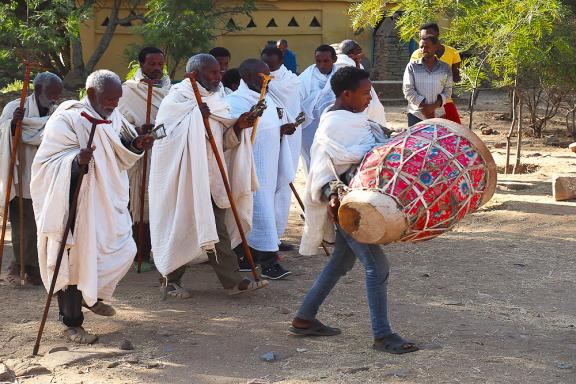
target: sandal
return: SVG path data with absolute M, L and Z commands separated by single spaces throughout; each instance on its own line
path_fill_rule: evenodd
M 262 280 L 257 282 L 249 280 L 250 279 L 246 279 L 233 288 L 228 290 L 228 295 L 232 296 L 240 294 L 257 290 L 263 288 L 267 287 L 270 283 L 266 280 Z
M 90 307 L 83 301 L 83 306 L 91 311 L 97 315 L 102 316 L 111 317 L 109 316 L 114 316 L 116 313 L 115 309 L 111 306 L 99 300 L 96 304 Z
M 420 350 L 413 342 L 406 340 L 396 333 L 393 333 L 382 338 L 374 340 L 373 349 L 380 351 L 387 352 L 393 354 L 401 354 L 413 352 Z
M 318 320 L 314 319 L 311 324 L 311 325 L 306 328 L 297 328 L 293 326 L 290 327 L 289 330 L 292 334 L 306 336 L 333 336 L 341 334 L 341 329 L 337 328 L 330 327 L 325 325 Z
M 167 295 L 168 296 L 181 299 L 187 299 L 191 297 L 192 296 L 190 292 L 181 286 L 179 283 L 175 282 L 169 282 L 166 287 L 166 291 Z
M 98 340 L 98 336 L 89 333 L 81 326 L 77 327 L 68 327 L 63 331 L 63 335 L 70 341 L 80 344 L 93 344 Z

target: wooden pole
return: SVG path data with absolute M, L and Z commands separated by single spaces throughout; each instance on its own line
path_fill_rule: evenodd
M 147 186 L 148 158 L 148 150 L 145 150 L 143 158 L 143 169 L 141 185 L 139 206 L 140 210 L 140 214 L 138 226 L 138 241 L 137 248 L 138 252 L 137 261 L 138 259 L 137 273 L 141 273 L 142 258 L 143 258 L 142 254 L 144 247 L 144 232 L 145 227 L 144 218 L 145 198 Z M 153 86 L 152 81 L 147 80 L 143 80 L 148 86 L 147 90 L 146 113 L 145 125 L 150 125 L 151 119 L 151 107 Z M 147 134 L 149 132 L 142 132 L 143 134 Z
M 45 307 L 33 351 L 33 356 L 37 355 L 50 306 L 52 297 L 53 297 L 58 275 L 66 245 L 66 241 L 69 233 L 75 221 L 77 212 L 77 204 L 83 178 L 88 169 L 88 165 L 80 166 L 79 175 L 74 192 L 72 201 L 70 205 L 66 226 L 62 235 L 52 279 Z M 96 128 L 100 124 L 110 124 L 112 121 L 97 119 L 89 115 L 85 111 L 80 114 L 92 123 L 89 139 L 86 148 L 91 148 Z
M 15 132 L 12 143 L 10 162 L 8 166 L 8 176 L 6 186 L 4 207 L 2 221 L 2 228 L 0 238 L 0 272 L 1 272 L 3 253 L 9 208 L 11 189 L 13 180 L 15 163 L 21 138 L 22 128 L 22 121 L 18 120 L 16 123 Z M 25 68 L 25 73 L 23 81 L 23 86 L 21 91 L 19 108 L 23 110 L 29 86 L 31 63 L 24 60 Z M 20 245 L 20 257 L 22 260 L 23 250 L 23 242 L 22 238 L 23 234 L 22 227 L 23 221 L 21 216 L 20 219 L 21 224 L 20 229 Z M 23 214 L 22 203 L 20 203 L 20 208 L 21 214 Z M 20 190 L 20 199 L 22 199 L 22 194 Z M 18 184 L 21 185 L 21 177 Z M 22 277 L 22 269 L 21 271 L 21 279 Z
M 263 78 L 263 83 L 261 89 L 259 100 L 260 103 L 265 97 L 267 91 L 268 83 L 275 77 L 261 73 L 257 74 Z M 257 127 L 258 126 L 259 118 L 257 118 L 254 123 L 252 130 L 250 139 L 252 144 L 253 144 L 255 139 Z
M 300 206 L 303 213 L 305 213 L 305 207 L 293 183 L 289 183 L 289 185 L 294 195 Z M 331 256 L 327 248 L 324 243 L 324 241 L 322 241 L 321 245 L 323 249 L 325 254 L 329 257 Z
M 235 220 L 241 237 L 244 251 L 252 270 L 252 274 L 256 282 L 260 282 L 260 277 L 256 268 L 241 222 L 232 193 L 228 178 L 217 146 L 213 136 L 208 117 L 203 117 L 203 121 L 210 145 L 217 163 L 227 194 L 233 214 Z M 200 107 L 203 103 L 196 80 L 196 76 L 193 71 L 190 75 L 190 81 L 193 88 L 198 107 Z

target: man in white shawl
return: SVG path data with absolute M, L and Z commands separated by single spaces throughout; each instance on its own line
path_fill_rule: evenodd
M 203 118 L 207 117 L 221 158 L 225 160 L 225 166 L 235 202 L 245 232 L 249 232 L 252 221 L 252 196 L 258 185 L 254 168 L 249 129 L 254 124 L 248 107 L 236 118 L 231 117 L 230 109 L 224 98 L 219 62 L 210 54 L 198 54 L 189 59 L 186 66 L 186 72 L 195 74 L 203 103 L 198 105 L 189 78 L 174 85 L 160 106 L 156 122 L 165 126 L 167 136 L 156 143 L 152 156 L 150 176 L 150 221 L 152 248 L 156 267 L 165 278 L 164 288 L 168 296 L 178 298 L 188 298 L 192 295 L 181 283 L 188 263 L 200 263 L 206 261 L 206 255 L 222 286 L 232 294 L 252 291 L 266 286 L 267 282 L 255 282 L 243 277 L 239 271 L 237 258 L 231 248 L 240 243 L 231 213 L 230 204 L 214 154 L 207 138 Z
M 321 45 L 315 51 L 315 64 L 311 65 L 303 72 L 299 76 L 301 82 L 300 93 L 301 105 L 306 115 L 306 119 L 302 126 L 302 140 L 301 153 L 305 168 L 307 174 L 310 167 L 310 152 L 316 131 L 318 127 L 321 115 L 328 106 L 334 103 L 335 97 L 330 85 L 330 79 L 336 70 L 335 64 L 337 57 L 335 49 L 329 45 Z
M 139 68 L 130 80 L 123 82 L 123 95 L 119 102 L 118 109 L 124 116 L 126 120 L 142 132 L 149 132 L 154 126 L 160 103 L 167 94 L 171 85 L 170 79 L 163 71 L 165 60 L 163 51 L 154 47 L 145 47 L 138 53 Z M 140 218 L 142 179 L 144 167 L 144 159 L 140 159 L 133 167 L 128 170 L 130 185 L 130 211 L 134 225 L 133 231 L 136 235 Z M 147 263 L 150 259 L 150 236 L 148 206 L 148 188 L 146 187 L 144 198 L 144 239 L 136 245 L 144 247 L 138 250 L 142 256 L 142 260 Z M 142 80 L 153 82 L 150 116 L 150 125 L 146 127 L 146 108 L 148 89 L 148 84 Z M 148 173 L 145 180 L 149 181 L 150 154 L 148 160 Z M 150 268 L 143 265 L 143 270 Z
M 61 241 L 69 212 L 73 193 L 82 167 L 87 166 L 77 201 L 77 216 L 67 241 L 55 287 L 57 293 L 60 317 L 65 327 L 64 336 L 75 343 L 90 344 L 97 340 L 97 336 L 89 333 L 83 328 L 82 305 L 98 315 L 112 316 L 116 311 L 102 300 L 110 300 L 118 283 L 129 269 L 137 249 L 132 238 L 132 224 L 128 208 L 129 188 L 127 171 L 142 155 L 143 151 L 151 148 L 153 141 L 152 136 L 138 136 L 133 127 L 127 122 L 116 108 L 122 93 L 121 80 L 113 71 L 101 70 L 92 73 L 86 80 L 87 97 L 80 101 L 71 100 L 62 103 L 46 123 L 43 140 L 33 162 L 30 188 L 38 232 L 38 250 L 41 275 L 46 289 L 50 287 Z M 81 116 L 82 111 L 97 119 L 111 120 L 109 124 L 101 124 L 96 127 L 92 148 L 86 148 L 92 125 L 85 117 Z
M 273 47 L 269 47 L 262 50 L 261 58 L 270 68 L 270 74 L 273 78 L 269 84 L 268 90 L 271 97 L 286 116 L 289 122 L 295 122 L 298 116 L 302 111 L 300 99 L 300 94 L 301 82 L 297 75 L 287 69 L 283 62 L 283 53 L 279 48 Z M 302 142 L 302 129 L 299 125 L 291 135 L 282 135 L 281 140 L 286 141 L 290 149 L 290 158 L 282 159 L 291 165 L 292 174 L 288 182 L 278 185 L 275 198 L 276 202 L 276 226 L 279 240 L 281 239 L 287 226 L 290 207 L 291 203 L 292 193 L 289 183 L 293 182 L 297 171 Z M 290 251 L 294 249 L 292 245 L 284 241 L 280 240 L 279 245 L 279 251 Z
M 362 47 L 355 41 L 350 39 L 341 41 L 339 48 L 340 52 L 337 56 L 337 60 L 335 64 L 336 70 L 348 66 L 358 67 L 364 69 L 363 65 L 360 63 L 363 53 Z M 376 92 L 372 86 L 371 91 L 371 95 L 372 99 L 368 107 L 364 113 L 368 116 L 369 119 L 383 126 L 387 125 L 384 108 L 378 97 Z
M 386 140 L 385 134 L 380 126 L 369 121 L 362 112 L 368 107 L 371 97 L 371 85 L 368 72 L 354 67 L 346 67 L 338 70 L 332 77 L 331 84 L 337 100 L 322 116 L 312 149 L 311 167 L 307 182 L 305 231 L 299 253 L 306 255 L 313 255 L 317 253 L 324 234 L 329 227 L 336 232 L 335 246 L 331 258 L 305 297 L 289 329 L 293 334 L 315 336 L 332 336 L 342 333 L 338 328 L 333 328 L 323 324 L 316 318 L 319 308 L 340 278 L 352 269 L 357 257 L 363 265 L 365 270 L 366 289 L 374 339 L 373 349 L 397 354 L 417 351 L 417 347 L 392 331 L 388 318 L 387 291 L 389 268 L 386 256 L 379 245 L 369 244 L 360 244 L 338 226 L 339 189 L 344 187 L 352 177 L 354 168 L 373 147 Z
M 259 119 L 253 147 L 254 160 L 259 184 L 259 188 L 254 195 L 253 216 L 253 224 L 252 229 L 248 236 L 248 242 L 253 255 L 262 268 L 261 276 L 272 280 L 284 278 L 292 273 L 282 267 L 278 262 L 278 247 L 279 243 L 276 212 L 277 213 L 276 192 L 280 186 L 287 185 L 294 176 L 294 172 L 290 149 L 287 140 L 281 140 L 281 136 L 292 134 L 295 130 L 294 124 L 288 123 L 288 119 L 270 94 L 266 94 L 265 100 L 267 107 L 263 114 Z M 226 98 L 231 108 L 232 115 L 236 116 L 258 102 L 263 80 L 259 74 L 270 75 L 270 69 L 263 61 L 255 59 L 248 59 L 243 62 L 239 68 L 242 80 L 238 89 Z M 239 254 L 241 271 L 246 271 L 250 268 L 240 246 L 234 250 Z
M 0 208 L 4 208 L 6 185 L 8 178 L 12 142 L 18 120 L 22 121 L 21 130 L 22 134 L 19 149 L 21 156 L 17 156 L 17 163 L 13 170 L 13 179 L 11 188 L 9 208 L 9 216 L 12 233 L 13 257 L 8 268 L 6 279 L 9 284 L 16 285 L 20 283 L 20 249 L 23 248 L 24 266 L 26 281 L 34 285 L 42 284 L 38 264 L 36 227 L 30 192 L 30 183 L 32 162 L 42 139 L 45 124 L 56 108 L 56 103 L 60 97 L 63 88 L 61 79 L 55 74 L 48 72 L 44 72 L 37 75 L 33 81 L 34 89 L 33 94 L 27 97 L 23 109 L 19 108 L 19 99 L 9 102 L 4 108 L 0 117 Z M 22 189 L 23 207 L 23 223 L 20 222 L 20 210 L 18 198 L 20 189 Z M 21 223 L 23 227 L 23 244 L 20 243 L 20 229 Z M 22 175 L 21 183 L 18 177 L 18 167 L 21 167 Z

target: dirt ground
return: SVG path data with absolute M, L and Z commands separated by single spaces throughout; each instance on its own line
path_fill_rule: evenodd
M 389 309 L 394 330 L 418 342 L 423 350 L 400 357 L 372 350 L 369 318 L 365 295 L 363 269 L 359 264 L 338 285 L 320 311 L 320 320 L 343 329 L 343 335 L 331 338 L 300 338 L 289 335 L 286 328 L 300 302 L 327 259 L 321 252 L 316 257 L 303 257 L 294 252 L 284 253 L 284 265 L 294 273 L 289 279 L 271 283 L 269 288 L 247 296 L 229 298 L 221 289 L 211 268 L 206 264 L 191 266 L 183 281 L 194 292 L 192 299 L 159 301 L 157 272 L 138 274 L 131 271 L 119 285 L 113 304 L 119 313 L 111 319 L 86 314 L 86 329 L 101 335 L 99 344 L 80 349 L 78 361 L 42 370 L 30 356 L 46 296 L 43 288 L 13 288 L 0 281 L 0 360 L 12 367 L 20 367 L 20 383 L 192 383 L 196 384 L 269 383 L 576 383 L 576 265 L 575 250 L 576 202 L 554 202 L 550 180 L 554 172 L 576 170 L 576 155 L 565 149 L 541 145 L 543 140 L 528 139 L 522 161 L 540 166 L 535 173 L 520 175 L 500 175 L 497 193 L 485 207 L 467 218 L 453 231 L 426 243 L 385 246 L 391 265 Z M 497 164 L 504 165 L 504 150 L 492 147 L 502 141 L 509 122 L 496 119 L 506 110 L 504 97 L 483 93 L 476 121 L 497 130 L 499 135 L 481 136 L 492 148 Z M 40 352 L 44 356 L 51 349 L 68 345 L 58 336 L 57 307 L 52 305 Z M 298 207 L 293 205 L 287 237 L 293 243 L 298 244 L 302 228 Z M 394 127 L 406 126 L 402 104 L 387 106 L 389 119 Z M 118 346 L 128 339 L 136 349 L 120 356 Z M 259 358 L 266 352 L 276 352 L 277 360 L 267 363 Z M 303 180 L 301 174 L 296 187 L 303 192 Z M 5 256 L 12 254 L 8 241 Z M 8 265 L 6 256 L 2 272 Z

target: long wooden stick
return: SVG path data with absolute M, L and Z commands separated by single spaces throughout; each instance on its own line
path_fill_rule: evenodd
M 0 239 L 0 272 L 1 272 L 3 253 L 9 208 L 11 189 L 13 180 L 15 163 L 21 138 L 22 128 L 22 121 L 17 119 L 15 133 L 13 137 L 12 144 L 10 162 L 8 166 L 8 174 L 5 197 L 2 227 Z M 19 108 L 23 110 L 28 91 L 30 76 L 31 63 L 26 61 L 25 62 L 25 73 L 20 98 Z M 22 225 L 20 228 L 21 232 L 20 241 L 21 241 L 20 248 L 21 249 L 20 254 L 22 255 L 23 250 L 22 229 Z M 21 186 L 22 182 L 20 178 L 19 183 Z M 23 194 L 19 193 L 21 199 Z M 23 214 L 21 205 L 20 209 Z M 23 225 L 23 220 L 20 221 Z
M 20 282 L 21 286 L 25 286 L 25 266 L 24 243 L 24 211 L 23 188 L 23 168 L 24 166 L 23 149 L 20 145 L 17 151 L 19 160 L 17 165 L 18 177 L 18 200 L 19 214 L 18 212 L 19 220 L 19 249 L 20 271 Z
M 259 101 L 265 100 L 264 99 L 267 91 L 268 83 L 275 77 L 261 73 L 257 74 L 263 78 L 263 82 L 260 94 Z M 259 118 L 257 118 L 254 123 L 253 125 L 250 139 L 252 144 L 253 144 L 255 139 L 257 128 L 259 122 Z
M 144 231 L 145 227 L 144 218 L 145 198 L 147 186 L 148 151 L 146 150 L 143 157 L 143 169 L 141 185 L 139 206 L 140 210 L 140 220 L 138 224 L 138 243 L 137 247 L 138 251 L 138 255 L 137 260 L 138 260 L 137 273 L 141 273 L 142 258 L 143 258 L 142 254 L 144 249 Z M 150 125 L 151 119 L 151 107 L 153 86 L 151 81 L 145 81 L 148 87 L 147 90 L 146 113 L 146 118 L 145 122 L 147 126 Z M 149 132 L 141 132 L 145 134 Z
M 293 183 L 289 183 L 289 185 L 294 195 L 300 206 L 303 213 L 305 213 L 305 207 Z M 330 254 L 327 248 L 324 243 L 324 241 L 322 241 L 321 245 L 323 249 L 326 256 L 330 257 Z
M 53 275 L 45 307 L 33 351 L 33 355 L 36 356 L 39 349 L 42 336 L 54 291 L 67 241 L 68 235 L 75 221 L 77 212 L 77 204 L 83 178 L 88 169 L 88 165 L 81 165 L 79 170 L 79 174 L 74 192 L 72 201 L 69 208 L 69 214 L 60 244 L 57 257 Z M 89 115 L 85 111 L 80 114 L 90 121 L 92 125 L 88 142 L 86 148 L 91 148 L 97 125 L 102 124 L 109 124 L 111 121 L 97 119 Z
M 241 237 L 244 251 L 249 263 L 251 267 L 252 274 L 256 282 L 260 282 L 260 277 L 258 272 L 245 235 L 232 193 L 226 172 L 217 146 L 210 127 L 209 117 L 203 117 L 203 121 L 210 145 L 217 163 L 227 194 L 233 214 L 235 220 Z M 199 107 L 203 104 L 202 99 L 198 87 L 195 74 L 193 71 L 190 75 L 190 81 L 193 88 L 196 100 Z

